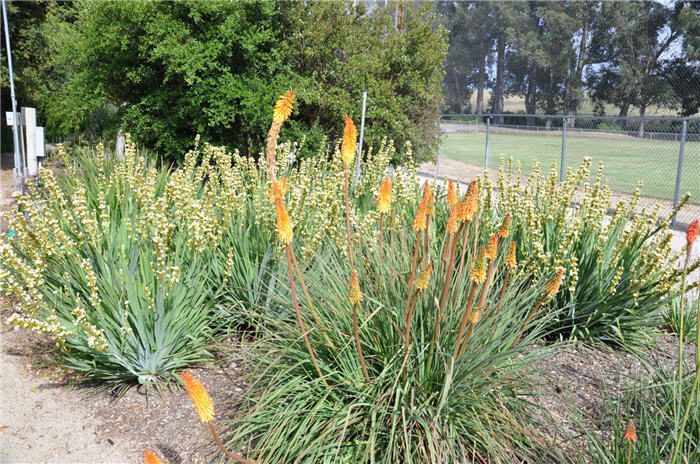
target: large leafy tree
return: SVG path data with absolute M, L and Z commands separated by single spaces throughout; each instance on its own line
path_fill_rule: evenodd
M 688 52 L 694 41 L 689 37 L 696 33 L 700 25 L 697 6 L 693 2 L 657 3 L 636 1 L 613 4 L 603 3 L 602 25 L 593 35 L 595 61 L 602 63 L 600 67 L 590 71 L 588 76 L 593 98 L 619 107 L 619 116 L 626 116 L 633 105 L 639 108 L 640 115 L 644 115 L 648 106 L 664 102 L 666 96 L 663 86 L 669 70 L 666 66 L 675 62 L 667 58 L 673 44 L 685 43 L 686 47 L 675 47 L 682 52 Z M 643 134 L 643 120 L 638 131 Z
M 339 132 L 344 114 L 360 119 L 362 91 L 368 90 L 367 118 L 373 129 L 366 137 L 371 144 L 383 136 L 393 137 L 397 145 L 410 138 L 424 155 L 430 155 L 435 148 L 435 121 L 441 99 L 440 86 L 446 44 L 443 31 L 435 26 L 431 8 L 412 8 L 405 12 L 401 31 L 397 31 L 391 14 L 382 8 L 366 8 L 363 4 L 320 2 L 82 2 L 49 22 L 52 60 L 70 64 L 71 71 L 46 108 L 51 129 L 64 134 L 88 130 L 96 109 L 114 116 L 110 129 L 121 127 L 132 132 L 139 141 L 170 157 L 180 156 L 198 133 L 213 143 L 223 144 L 254 156 L 261 148 L 274 99 L 290 86 L 297 91 L 297 114 L 282 137 L 320 139 L 323 134 Z

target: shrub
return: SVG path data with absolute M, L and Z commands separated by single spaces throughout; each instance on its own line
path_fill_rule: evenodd
M 526 261 L 525 268 L 536 276 L 558 265 L 566 268 L 565 285 L 549 307 L 555 316 L 549 320 L 551 335 L 559 337 L 569 337 L 612 344 L 637 344 L 646 342 L 655 334 L 663 308 L 669 300 L 669 291 L 681 281 L 681 272 L 672 265 L 680 256 L 672 252 L 669 226 L 672 216 L 659 222 L 658 205 L 651 211 L 636 211 L 641 185 L 630 199 L 623 199 L 613 208 L 611 192 L 603 178 L 601 163 L 595 181 L 590 179 L 591 161 L 588 157 L 576 171 L 569 169 L 564 182 L 557 182 L 558 174 L 554 165 L 546 178 L 537 163 L 528 181 L 522 182 L 519 167 L 514 171 L 511 160 L 506 170 L 502 159 L 497 181 L 498 194 L 484 196 L 485 208 L 493 212 L 492 223 L 500 221 L 507 214 L 513 214 L 513 236 L 518 245 L 518 257 Z M 611 210 L 615 211 L 609 222 L 605 215 Z M 489 189 L 491 180 L 483 179 L 482 183 Z
M 221 1 L 165 3 L 153 2 L 81 2 L 57 8 L 43 27 L 47 46 L 41 50 L 49 60 L 48 68 L 55 71 L 39 98 L 47 119 L 47 132 L 61 136 L 99 129 L 101 134 L 115 133 L 119 127 L 129 127 L 136 140 L 170 159 L 180 161 L 197 133 L 215 145 L 238 147 L 244 156 L 256 156 L 263 142 L 273 96 L 282 85 L 298 89 L 298 117 L 285 127 L 285 136 L 295 141 L 305 135 L 314 144 L 303 148 L 302 155 L 309 156 L 324 135 L 341 127 L 340 113 L 360 117 L 363 90 L 368 90 L 367 121 L 374 129 L 365 136 L 365 146 L 378 146 L 383 136 L 395 140 L 397 149 L 410 139 L 426 158 L 435 152 L 437 140 L 436 120 L 441 99 L 442 68 L 447 46 L 444 29 L 436 27 L 431 5 L 407 9 L 403 31 L 397 31 L 393 19 L 394 6 L 368 8 L 360 2 L 355 8 L 348 2 L 229 2 Z M 109 127 L 94 127 L 98 113 L 113 109 L 117 117 L 102 119 Z
M 396 203 L 390 213 L 386 207 L 386 188 L 380 189 L 382 214 L 400 219 L 398 228 L 383 229 L 383 216 L 374 220 L 375 233 L 365 235 L 360 243 L 353 243 L 349 226 L 345 243 L 332 242 L 317 253 L 313 265 L 300 274 L 291 270 L 295 252 L 291 236 L 286 230 L 287 213 L 281 196 L 275 195 L 280 238 L 287 252 L 289 287 L 276 286 L 280 304 L 287 304 L 289 316 L 270 320 L 262 312 L 259 330 L 265 334 L 255 351 L 258 369 L 252 376 L 252 392 L 244 397 L 245 414 L 230 423 L 227 446 L 231 449 L 249 449 L 248 457 L 267 462 L 457 462 L 477 457 L 511 462 L 536 453 L 537 438 L 527 422 L 523 399 L 530 391 L 524 377 L 533 358 L 523 350 L 541 335 L 541 323 L 532 317 L 541 304 L 557 292 L 562 273 L 533 285 L 519 278 L 521 268 L 510 270 L 513 266 L 508 229 L 504 224 L 501 235 L 484 241 L 477 230 L 477 194 L 474 183 L 465 199 L 448 210 L 426 185 L 420 205 Z M 341 151 L 347 175 L 352 150 L 345 151 L 345 137 Z M 416 236 L 405 224 L 412 221 Z M 528 316 L 522 314 L 523 307 L 532 309 Z M 464 267 L 458 265 L 464 255 Z

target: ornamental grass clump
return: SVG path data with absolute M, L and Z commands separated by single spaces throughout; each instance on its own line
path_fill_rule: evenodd
M 16 298 L 18 311 L 8 319 L 11 324 L 49 334 L 57 341 L 65 366 L 84 376 L 103 380 L 108 387 L 119 387 L 136 383 L 150 385 L 169 380 L 173 371 L 211 358 L 206 348 L 215 324 L 212 318 L 210 287 L 202 259 L 187 250 L 194 236 L 208 237 L 209 229 L 182 230 L 173 219 L 172 201 L 168 199 L 168 171 L 155 169 L 144 157 L 137 156 L 135 146 L 127 139 L 125 158 L 119 161 L 106 157 L 99 146 L 96 154 L 83 152 L 64 168 L 66 174 L 58 176 L 43 168 L 38 181 L 28 181 L 25 195 L 17 196 L 17 206 L 8 216 L 10 226 L 15 233 L 12 238 L 0 241 L 0 291 Z M 64 147 L 59 147 L 59 155 L 65 157 Z
M 611 192 L 603 176 L 602 163 L 594 179 L 590 178 L 591 158 L 586 158 L 577 170 L 568 169 L 564 182 L 558 182 L 558 173 L 554 164 L 548 175 L 542 173 L 540 165 L 536 163 L 533 173 L 525 180 L 521 179 L 520 167 L 514 168 L 511 158 L 506 167 L 502 157 L 495 192 L 482 198 L 486 227 L 501 222 L 510 214 L 513 218 L 510 227 L 513 239 L 517 244 L 517 257 L 526 273 L 537 277 L 559 266 L 564 269 L 561 289 L 545 309 L 555 317 L 549 319 L 548 331 L 552 337 L 575 338 L 617 345 L 636 345 L 649 342 L 658 331 L 659 319 L 672 294 L 671 290 L 681 285 L 682 273 L 674 264 L 681 256 L 672 250 L 670 224 L 672 218 L 688 199 L 687 194 L 672 214 L 663 220 L 659 218 L 659 204 L 650 211 L 638 208 L 641 185 L 630 198 L 624 198 L 614 205 Z M 484 175 L 479 183 L 491 192 L 492 187 L 490 179 Z M 690 265 L 690 271 L 698 267 L 698 262 Z M 613 217 L 605 217 L 611 210 Z
M 587 432 L 591 459 L 593 463 L 646 462 L 691 463 L 700 462 L 700 399 L 698 395 L 700 383 L 700 322 L 696 318 L 694 329 L 696 333 L 694 369 L 685 370 L 683 329 L 679 331 L 678 344 L 678 366 L 675 371 L 649 363 L 647 366 L 651 374 L 642 380 L 643 384 L 627 392 L 622 399 L 615 398 L 608 410 L 613 418 L 614 437 L 612 443 L 604 443 L 595 435 Z M 691 223 L 686 232 L 686 262 L 684 266 L 681 295 L 685 295 L 687 270 L 693 266 L 689 261 L 697 237 L 700 222 L 696 220 Z M 621 440 L 618 436 L 623 426 L 622 416 L 634 418 L 638 426 L 636 430 L 631 420 Z M 681 299 L 679 311 L 682 319 L 684 310 L 684 303 Z M 700 312 L 700 298 L 696 304 Z
M 354 242 L 359 227 L 347 227 L 348 202 L 344 214 L 345 240 L 330 243 L 314 254 L 314 264 L 300 272 L 291 266 L 301 225 L 295 225 L 291 244 L 286 242 L 289 289 L 278 284 L 278 303 L 292 307 L 296 316 L 271 319 L 261 314 L 259 332 L 263 335 L 251 356 L 257 361 L 249 394 L 242 398 L 243 415 L 231 421 L 225 440 L 229 448 L 250 450 L 249 456 L 259 462 L 353 462 L 460 462 L 473 460 L 511 462 L 548 453 L 529 421 L 522 398 L 532 391 L 524 379 L 534 355 L 525 348 L 542 335 L 540 317 L 527 320 L 522 308 L 538 309 L 538 300 L 552 297 L 555 290 L 546 282 L 560 274 L 553 270 L 534 285 L 522 276 L 520 267 L 506 283 L 505 273 L 517 263 L 504 264 L 512 240 L 506 223 L 480 229 L 463 224 L 480 219 L 477 184 L 460 203 L 447 204 L 445 196 L 425 184 L 419 205 L 407 202 L 376 201 L 384 214 L 396 220 L 394 229 L 382 230 L 381 214 L 373 232 Z M 345 201 L 346 175 L 336 179 L 342 187 L 339 197 Z M 386 195 L 387 181 L 378 175 L 377 188 Z M 351 154 L 341 151 L 336 154 L 347 167 Z M 456 274 L 458 256 L 463 260 L 464 277 Z M 489 235 L 497 236 L 487 251 Z M 378 243 L 384 238 L 380 260 Z

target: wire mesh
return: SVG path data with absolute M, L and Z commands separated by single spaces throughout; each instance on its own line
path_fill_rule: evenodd
M 678 214 L 678 224 L 686 224 L 700 215 L 700 118 L 659 117 L 647 118 L 636 117 L 630 118 L 583 116 L 509 114 L 505 115 L 486 114 L 482 115 L 444 115 L 441 121 L 442 137 L 440 149 L 440 173 L 451 177 L 468 178 L 475 176 L 485 168 L 497 169 L 501 155 L 520 163 L 523 175 L 531 174 L 536 160 L 546 172 L 554 162 L 559 170 L 563 154 L 564 170 L 578 168 L 585 157 L 592 157 L 594 169 L 601 162 L 604 166 L 604 175 L 614 195 L 621 198 L 634 192 L 639 182 L 643 183 L 640 207 L 649 209 L 659 202 L 661 214 L 667 216 L 673 209 L 677 182 L 680 196 L 688 192 L 692 195 L 689 204 Z M 681 142 L 684 137 L 685 124 L 685 141 L 681 160 Z

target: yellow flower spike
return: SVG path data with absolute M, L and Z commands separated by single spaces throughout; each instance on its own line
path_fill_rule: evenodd
M 293 229 L 286 209 L 282 199 L 280 196 L 275 196 L 276 212 L 276 226 L 279 240 L 284 244 L 290 244 L 293 238 Z
M 162 461 L 153 453 L 149 450 L 148 449 L 144 449 L 143 455 L 144 459 L 144 464 L 162 464 Z
M 209 395 L 203 385 L 195 378 L 186 371 L 181 373 L 181 377 L 185 385 L 186 390 L 195 407 L 201 422 L 206 423 L 211 421 L 214 416 L 214 408 L 213 403 Z
M 345 165 L 349 166 L 352 162 L 356 153 L 357 143 L 357 130 L 353 121 L 349 116 L 345 116 L 344 119 L 345 125 L 341 147 L 341 157 Z
M 476 260 L 473 268 L 470 273 L 471 279 L 476 283 L 483 283 L 486 279 L 486 248 L 482 246 L 479 248 Z
M 358 279 L 356 271 L 352 271 L 350 282 L 350 286 L 348 294 L 348 299 L 351 304 L 355 304 L 359 303 L 363 301 L 363 297 L 360 290 L 359 285 Z
M 450 179 L 448 185 L 447 195 L 446 200 L 448 208 L 449 207 L 451 207 L 457 204 L 457 199 L 454 182 Z
M 421 272 L 421 273 L 414 283 L 415 287 L 418 291 L 422 291 L 426 289 L 429 283 L 433 269 L 433 264 L 429 263 Z
M 273 122 L 280 124 L 284 122 L 291 115 L 295 98 L 293 90 L 289 89 L 286 93 L 280 96 L 275 104 L 274 108 L 273 117 Z
M 471 221 L 476 213 L 478 206 L 478 190 L 477 181 L 471 181 L 463 198 L 457 205 L 458 211 L 458 219 L 460 222 Z
M 471 312 L 470 317 L 469 319 L 471 324 L 475 324 L 480 320 L 481 316 L 481 312 L 480 308 L 476 308 Z
M 564 272 L 564 268 L 560 267 L 556 268 L 557 274 L 551 278 L 545 287 L 546 292 L 548 296 L 553 296 L 558 292 L 562 282 Z
M 492 234 L 489 239 L 489 241 L 486 250 L 486 257 L 491 261 L 495 260 L 497 254 L 498 248 L 498 234 Z
M 510 227 L 512 219 L 512 217 L 511 213 L 508 213 L 504 219 L 503 223 L 501 225 L 498 230 L 498 233 L 499 237 L 504 238 L 508 237 L 508 236 L 510 232 Z
M 282 176 L 278 181 L 273 181 L 268 195 L 273 203 L 275 202 L 277 197 L 283 198 L 286 193 L 288 189 L 287 176 Z
M 428 199 L 424 198 L 419 205 L 416 215 L 413 222 L 413 230 L 417 231 L 426 229 L 427 221 L 427 200 Z
M 385 175 L 380 185 L 379 192 L 377 198 L 377 210 L 381 213 L 387 213 L 390 209 L 391 204 L 392 200 L 392 185 L 389 177 Z
M 428 182 L 426 181 L 424 184 L 424 190 L 423 197 L 427 202 L 426 215 L 430 215 L 434 214 L 435 210 L 434 205 L 434 195 L 432 191 Z
M 509 249 L 504 262 L 507 266 L 512 267 L 517 265 L 516 250 L 516 242 L 511 242 Z
M 449 234 L 454 234 L 457 232 L 458 228 L 457 213 L 457 209 L 455 208 L 451 208 L 449 216 L 446 225 L 446 229 Z

